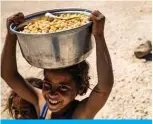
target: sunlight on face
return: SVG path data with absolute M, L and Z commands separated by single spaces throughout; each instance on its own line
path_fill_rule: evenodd
M 45 71 L 45 76 L 43 84 L 43 95 L 48 105 L 49 109 L 53 112 L 57 112 L 65 108 L 70 102 L 74 100 L 77 94 L 77 89 L 75 85 L 75 83 L 72 79 L 72 77 L 69 73 L 63 72 L 59 72 L 48 70 Z

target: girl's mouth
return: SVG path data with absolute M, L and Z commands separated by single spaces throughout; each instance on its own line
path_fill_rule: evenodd
M 49 94 L 48 99 L 49 104 L 54 105 L 54 106 L 60 103 L 61 101 L 57 99 L 57 96 L 56 98 Z
M 54 105 L 56 105 L 60 103 L 60 101 L 49 99 L 48 102 L 49 100 L 49 104 Z

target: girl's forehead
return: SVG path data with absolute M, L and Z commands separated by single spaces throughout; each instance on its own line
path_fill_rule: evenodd
M 18 95 L 14 97 L 13 100 L 14 105 L 15 104 L 19 104 L 21 100 L 21 96 L 20 98 Z
M 13 106 L 16 107 L 27 107 L 31 106 L 31 104 L 25 100 L 18 96 L 16 96 L 15 98 L 14 96 L 13 102 Z
M 47 72 L 46 70 L 44 77 L 45 75 L 45 79 L 50 80 L 53 82 L 56 81 L 58 81 L 61 82 L 59 81 L 63 82 L 67 82 L 72 81 L 72 76 L 67 72 L 62 72 L 52 71 L 48 70 Z

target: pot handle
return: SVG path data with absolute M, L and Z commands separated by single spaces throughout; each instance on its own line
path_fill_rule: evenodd
M 13 23 L 11 23 L 10 25 L 10 29 L 14 34 L 14 32 L 16 28 L 15 24 Z

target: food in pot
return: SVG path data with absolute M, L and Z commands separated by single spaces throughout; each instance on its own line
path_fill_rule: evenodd
M 83 25 L 89 22 L 88 20 L 88 16 L 84 14 L 62 14 L 58 15 L 58 17 L 65 18 L 72 18 L 67 20 L 55 18 L 54 19 L 50 19 L 50 18 L 45 16 L 41 17 L 38 19 L 34 21 L 29 22 L 24 28 L 21 32 L 26 33 L 51 33 L 60 31 L 69 29 L 78 27 Z M 72 17 L 77 17 L 75 18 Z

